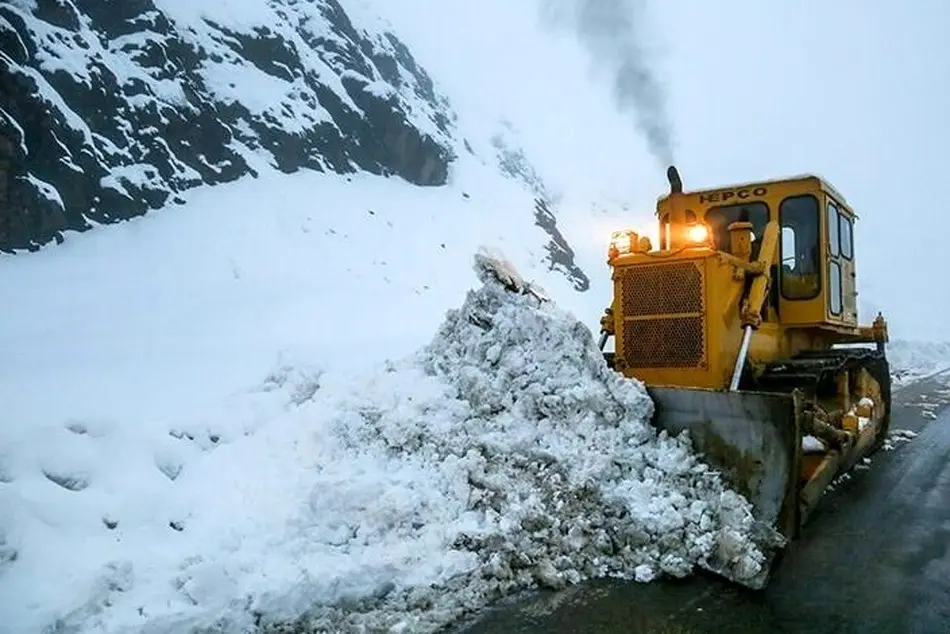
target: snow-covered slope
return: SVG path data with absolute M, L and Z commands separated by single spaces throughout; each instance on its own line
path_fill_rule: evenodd
M 584 313 L 584 321 L 594 324 L 607 295 L 602 294 L 586 309 L 571 281 L 549 268 L 540 238 L 546 237 L 531 214 L 510 211 L 533 208 L 535 195 L 490 167 L 466 158 L 452 187 L 420 189 L 400 180 L 362 174 L 343 179 L 331 174 L 265 172 L 260 178 L 186 191 L 185 203 L 116 226 L 100 227 L 33 255 L 0 257 L 0 293 L 11 308 L 0 315 L 0 338 L 8 363 L 0 367 L 0 385 L 5 415 L 23 422 L 74 416 L 113 416 L 129 420 L 191 409 L 256 380 L 283 350 L 325 367 L 348 368 L 411 352 L 430 336 L 446 309 L 459 301 L 467 285 L 468 255 L 482 243 L 498 244 L 562 301 Z M 610 279 L 600 275 L 597 288 L 603 289 Z
M 896 386 L 902 386 L 938 373 L 950 371 L 950 341 L 944 342 L 933 342 L 898 339 L 888 343 L 887 353 L 892 369 L 892 375 Z
M 478 137 L 470 140 L 460 131 L 452 105 L 389 25 L 359 2 L 260 0 L 239 5 L 219 0 L 150 0 L 116 5 L 86 0 L 21 0 L 0 8 L 0 37 L 7 44 L 0 58 L 0 70 L 11 89 L 0 94 L 0 185 L 0 250 L 33 249 L 52 240 L 62 241 L 64 232 L 125 219 L 184 200 L 180 194 L 201 184 L 217 184 L 276 168 L 287 173 L 302 168 L 349 174 L 358 171 L 395 176 L 422 187 L 447 184 L 456 157 L 478 155 L 530 189 L 536 197 L 508 213 L 526 213 L 543 232 L 531 241 L 545 249 L 549 266 L 566 274 L 580 292 L 590 284 L 557 220 L 557 201 L 518 144 L 517 131 L 496 112 L 467 119 L 464 128 Z M 314 201 L 322 201 L 322 192 L 313 192 Z

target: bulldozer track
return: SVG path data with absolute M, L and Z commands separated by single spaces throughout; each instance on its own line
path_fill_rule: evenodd
M 781 360 L 765 365 L 757 377 L 747 364 L 740 386 L 741 390 L 788 393 L 796 388 L 810 396 L 831 395 L 835 389 L 835 379 L 842 372 L 865 367 L 880 385 L 890 409 L 891 379 L 888 362 L 884 353 L 865 348 L 847 349 L 811 350 L 801 352 L 790 358 Z M 604 356 L 609 368 L 614 368 L 614 352 L 605 352 Z
M 750 373 L 746 375 L 742 387 L 762 391 L 788 392 L 794 389 L 800 389 L 807 394 L 820 396 L 834 392 L 835 379 L 841 372 L 855 370 L 864 366 L 881 385 L 882 389 L 889 397 L 891 384 L 888 363 L 884 354 L 872 349 L 854 348 L 848 349 L 814 350 L 804 351 L 790 358 L 767 364 L 756 378 Z
M 859 348 L 840 349 L 816 350 L 804 351 L 790 358 L 767 364 L 758 376 L 753 376 L 750 371 L 744 376 L 741 388 L 769 392 L 790 392 L 796 389 L 801 390 L 808 398 L 817 399 L 834 396 L 836 392 L 836 378 L 840 373 L 865 368 L 879 385 L 884 404 L 884 415 L 883 426 L 874 447 L 879 447 L 889 430 L 892 405 L 892 382 L 889 365 L 885 353 L 875 349 Z

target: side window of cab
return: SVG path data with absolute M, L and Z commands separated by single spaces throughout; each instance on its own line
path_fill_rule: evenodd
M 818 199 L 811 195 L 798 195 L 785 198 L 780 205 L 779 212 L 781 232 L 780 257 L 780 287 L 783 298 L 787 300 L 808 300 L 817 297 L 821 290 L 820 221 L 821 217 Z

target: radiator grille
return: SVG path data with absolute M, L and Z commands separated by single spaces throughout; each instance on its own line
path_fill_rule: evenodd
M 693 313 L 701 313 L 703 309 L 703 277 L 699 266 L 693 262 L 679 262 L 652 266 L 629 267 L 622 271 L 622 307 L 624 316 L 628 318 L 646 316 Z
M 704 345 L 703 318 L 699 316 L 685 317 L 657 318 L 627 321 L 624 325 L 623 357 L 627 366 L 634 367 L 696 367 L 702 365 L 704 358 Z
M 706 364 L 705 352 L 704 277 L 700 262 L 676 262 L 651 266 L 633 266 L 620 271 L 620 297 L 623 316 L 622 358 L 628 367 L 700 367 Z

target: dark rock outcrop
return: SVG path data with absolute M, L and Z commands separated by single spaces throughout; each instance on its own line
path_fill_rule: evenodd
M 501 172 L 512 178 L 522 181 L 536 195 L 534 212 L 535 224 L 545 232 L 549 239 L 545 245 L 546 259 L 549 269 L 561 272 L 571 283 L 575 290 L 582 292 L 590 289 L 590 279 L 577 263 L 575 253 L 558 227 L 556 214 L 550 201 L 553 197 L 549 193 L 543 180 L 520 148 L 512 146 L 506 137 L 506 133 L 514 133 L 513 127 L 508 123 L 503 123 L 504 131 L 493 136 L 492 144 L 496 152 L 496 159 Z
M 36 249 L 54 240 L 61 241 L 63 232 L 135 217 L 175 199 L 176 194 L 201 184 L 216 184 L 254 173 L 263 160 L 288 173 L 303 168 L 344 173 L 360 170 L 399 177 L 421 186 L 445 184 L 451 159 L 454 114 L 405 46 L 390 32 L 357 27 L 336 0 L 268 0 L 248 6 L 248 15 L 197 15 L 197 4 L 175 0 L 16 0 L 0 7 L 0 227 L 0 250 Z
M 557 225 L 556 217 L 549 205 L 544 199 L 538 198 L 535 202 L 535 224 L 544 230 L 550 238 L 545 247 L 547 254 L 546 258 L 550 269 L 560 271 L 572 284 L 575 290 L 582 292 L 589 290 L 590 286 L 590 279 L 577 263 L 575 258 L 575 254 Z

